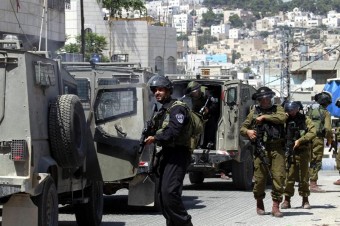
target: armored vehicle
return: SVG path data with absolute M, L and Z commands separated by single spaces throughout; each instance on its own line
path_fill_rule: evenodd
M 58 204 L 72 204 L 75 208 L 75 213 L 78 225 L 99 225 L 101 222 L 103 206 L 103 185 L 90 128 L 86 123 L 84 111 L 77 95 L 77 84 L 74 78 L 60 66 L 59 62 L 35 54 L 16 49 L 0 49 L 0 163 L 0 200 L 3 205 L 2 216 L 2 226 L 21 225 L 38 226 L 58 226 Z
M 205 124 L 205 130 L 198 145 L 193 151 L 192 158 L 192 162 L 188 169 L 190 182 L 194 184 L 203 182 L 205 178 L 225 176 L 232 178 L 234 184 L 237 189 L 248 190 L 252 188 L 253 164 L 252 153 L 253 147 L 247 138 L 240 136 L 239 130 L 241 125 L 249 112 L 250 106 L 256 103 L 251 99 L 252 94 L 256 92 L 256 89 L 245 81 L 238 80 L 216 79 L 176 79 L 176 77 L 170 77 L 174 84 L 174 88 L 173 97 L 180 98 L 187 102 L 189 106 L 192 105 L 192 100 L 186 96 L 186 89 L 189 82 L 194 81 L 198 82 L 205 90 L 207 97 L 217 100 L 218 110 L 208 120 Z
M 144 128 L 144 124 L 150 117 L 153 104 L 155 100 L 146 85 L 147 80 L 154 74 L 138 66 L 138 64 L 117 62 L 118 63 L 99 63 L 91 64 L 87 62 L 80 63 L 72 62 L 63 62 L 63 67 L 74 76 L 78 84 L 78 92 L 86 113 L 88 125 L 90 123 L 94 139 L 99 163 L 104 182 L 104 194 L 111 195 L 121 188 L 125 188 L 129 189 L 128 200 L 128 205 L 145 206 L 155 206 L 155 178 L 148 173 L 153 150 L 153 146 L 147 146 L 143 152 L 139 154 L 141 133 Z

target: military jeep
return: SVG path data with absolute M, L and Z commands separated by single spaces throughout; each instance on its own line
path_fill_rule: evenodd
M 57 61 L 18 49 L 0 49 L 0 163 L 0 201 L 3 205 L 2 216 L 2 226 L 20 225 L 37 226 L 58 226 L 58 204 L 73 204 L 78 225 L 97 225 L 101 224 L 103 205 L 103 183 L 95 152 L 93 139 L 89 127 L 86 123 L 84 111 L 77 95 L 77 84 L 74 78 L 62 68 Z
M 237 80 L 213 79 L 178 79 L 175 77 L 170 77 L 174 84 L 174 88 L 173 97 L 183 99 L 190 107 L 192 99 L 185 96 L 186 87 L 188 83 L 193 80 L 199 83 L 205 88 L 207 95 L 217 100 L 218 110 L 209 119 L 205 125 L 205 130 L 196 149 L 193 150 L 192 158 L 192 162 L 188 170 L 190 182 L 194 184 L 198 184 L 203 182 L 205 178 L 209 178 L 225 176 L 232 178 L 234 184 L 237 189 L 248 190 L 252 187 L 253 166 L 252 151 L 252 146 L 247 138 L 240 136 L 240 127 L 249 112 L 250 106 L 255 103 L 251 98 L 252 94 L 256 92 L 256 89 L 245 81 Z

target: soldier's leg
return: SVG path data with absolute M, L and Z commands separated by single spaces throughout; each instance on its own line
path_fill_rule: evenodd
M 263 165 L 259 158 L 255 158 L 254 161 L 254 177 L 255 181 L 253 191 L 254 197 L 257 201 L 256 207 L 256 211 L 258 215 L 263 215 L 265 214 L 265 210 L 263 200 L 265 197 L 265 189 L 268 173 L 266 169 Z
M 336 167 L 339 172 L 340 175 L 340 151 L 338 150 L 337 149 L 336 162 Z M 336 180 L 333 184 L 338 185 L 340 185 L 340 179 Z
M 308 196 L 310 196 L 309 181 L 309 171 L 308 173 L 309 167 L 309 156 L 310 154 L 308 149 L 300 149 L 299 152 L 299 160 L 298 158 L 299 164 L 299 190 L 299 194 L 302 198 L 302 207 L 305 209 L 310 209 L 311 207 L 309 203 Z
M 272 215 L 276 217 L 282 217 L 283 215 L 280 211 L 279 207 L 279 203 L 282 201 L 282 197 L 284 190 L 285 168 L 285 159 L 284 152 L 281 146 L 280 145 L 276 147 L 271 151 L 271 169 L 273 177 L 273 182 L 271 195 L 273 200 Z
M 191 216 L 187 212 L 183 204 L 182 199 L 182 195 L 183 181 L 186 173 L 187 167 L 190 161 L 190 152 L 183 150 L 171 150 L 170 152 L 166 153 L 164 158 L 168 161 L 164 169 L 163 180 L 162 179 L 161 189 L 163 209 L 163 214 L 167 219 L 167 225 L 177 226 L 178 225 L 191 225 Z
M 297 173 L 298 168 L 295 162 L 290 166 L 289 171 L 286 177 L 284 188 L 284 197 L 285 195 L 284 201 L 281 205 L 281 208 L 284 209 L 291 208 L 290 198 L 294 195 L 294 185 L 298 174 Z
M 313 181 L 317 181 L 318 179 L 318 173 L 321 169 L 322 165 L 322 160 L 324 145 L 324 139 L 318 137 L 313 140 L 313 147 L 311 155 L 310 170 L 310 180 Z

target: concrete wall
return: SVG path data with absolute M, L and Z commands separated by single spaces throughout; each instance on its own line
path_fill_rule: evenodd
M 32 50 L 34 47 L 39 48 L 39 39 L 41 26 L 43 23 L 42 37 L 44 42 L 45 37 L 45 21 L 42 21 L 43 9 L 43 0 L 32 0 L 18 1 L 20 7 L 18 7 L 16 1 L 10 0 L 1 1 L 0 8 L 0 34 L 2 39 L 2 34 L 13 34 L 18 35 L 23 42 L 25 48 Z M 47 38 L 49 39 L 48 46 L 48 50 L 52 51 L 64 44 L 65 38 L 65 13 L 64 8 L 65 4 L 64 1 L 54 1 L 53 8 L 48 8 L 47 13 L 48 22 L 47 25 Z M 45 44 L 41 43 L 42 50 L 45 50 Z

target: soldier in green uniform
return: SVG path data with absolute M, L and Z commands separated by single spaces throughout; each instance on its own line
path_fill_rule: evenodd
M 281 217 L 284 215 L 280 212 L 279 205 L 281 202 L 284 189 L 285 169 L 285 158 L 283 146 L 284 146 L 284 124 L 287 118 L 287 116 L 282 106 L 273 104 L 273 98 L 275 94 L 269 87 L 260 87 L 252 97 L 253 100 L 257 100 L 258 104 L 252 109 L 243 123 L 240 130 L 241 135 L 248 137 L 251 141 L 255 142 L 261 138 L 257 136 L 259 132 L 259 124 L 261 128 L 265 128 L 265 131 L 261 131 L 261 135 L 263 132 L 263 138 L 265 149 L 265 155 L 267 156 L 269 164 L 270 164 L 269 169 L 272 175 L 272 190 L 271 194 L 273 202 L 272 211 L 272 215 L 276 217 Z M 268 170 L 259 157 L 260 156 L 255 156 L 254 163 L 254 172 L 255 184 L 253 190 L 254 197 L 257 201 L 257 215 L 264 215 L 265 212 L 263 200 L 265 197 L 265 190 L 269 173 Z
M 339 150 L 335 150 L 337 151 L 336 157 L 335 161 L 336 159 L 336 167 L 339 172 L 340 175 L 340 154 Z M 340 139 L 340 125 L 337 125 L 336 129 L 335 127 L 335 136 L 337 136 L 337 140 L 339 143 Z M 336 185 L 340 185 L 340 179 L 337 180 L 332 184 Z
M 285 199 L 281 206 L 282 209 L 292 208 L 290 200 L 294 193 L 294 187 L 295 181 L 299 181 L 298 191 L 300 196 L 302 196 L 302 207 L 305 209 L 310 209 L 311 207 L 309 203 L 308 196 L 310 195 L 309 184 L 309 166 L 311 147 L 312 140 L 316 137 L 316 130 L 314 124 L 310 118 L 303 113 L 303 107 L 301 102 L 294 101 L 290 102 L 286 102 L 284 106 L 285 111 L 288 115 L 288 118 L 286 122 L 286 146 L 287 176 L 285 184 L 285 189 L 284 191 Z
M 322 159 L 324 151 L 324 139 L 326 138 L 329 145 L 332 139 L 331 117 L 330 114 L 326 109 L 328 105 L 332 103 L 332 97 L 330 93 L 324 91 L 315 95 L 315 100 L 319 105 L 319 107 L 313 108 L 308 111 L 307 114 L 312 120 L 315 126 L 316 130 L 316 137 L 313 141 L 313 147 L 311 155 L 310 170 L 309 168 L 310 176 L 310 192 L 326 192 L 317 185 L 318 176 L 318 172 L 322 169 Z

